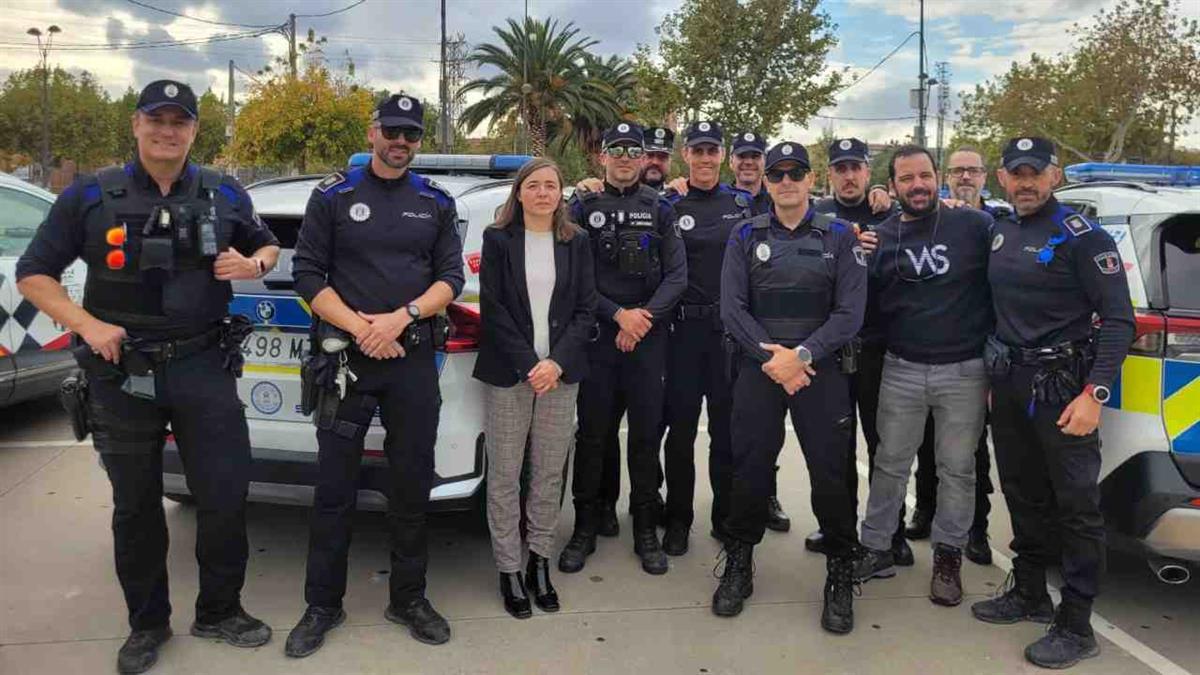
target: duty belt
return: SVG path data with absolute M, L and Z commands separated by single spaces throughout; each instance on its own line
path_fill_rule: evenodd
M 678 320 L 684 321 L 693 320 L 710 319 L 715 316 L 719 316 L 719 305 L 715 304 L 705 305 L 687 305 L 681 304 L 676 307 L 675 316 Z
M 218 326 L 196 336 L 177 340 L 159 341 L 139 341 L 131 344 L 131 348 L 144 355 L 157 365 L 174 359 L 183 359 L 203 351 L 218 344 L 221 340 L 222 328 Z
M 1083 339 L 1074 341 L 1066 341 L 1053 345 L 1041 347 L 1017 347 L 1009 346 L 1011 362 L 1015 365 L 1025 366 L 1042 364 L 1049 360 L 1073 357 L 1084 352 L 1090 344 L 1090 340 Z

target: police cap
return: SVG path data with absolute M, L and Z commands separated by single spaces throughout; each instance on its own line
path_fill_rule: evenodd
M 630 122 L 621 122 L 604 131 L 603 140 L 603 147 L 605 148 L 619 144 L 626 144 L 644 147 L 644 133 L 641 126 Z
M 137 102 L 137 109 L 142 112 L 149 113 L 171 105 L 180 109 L 192 119 L 198 119 L 197 100 L 193 91 L 187 84 L 172 80 L 157 80 L 147 85 L 142 91 Z
M 1023 165 L 1029 165 L 1039 172 L 1043 170 L 1049 165 L 1059 165 L 1054 144 L 1048 139 L 1030 136 L 1010 139 L 1002 151 L 1002 164 L 1006 170 L 1011 171 Z
M 380 102 L 372 114 L 372 121 L 387 127 L 409 127 L 424 130 L 423 119 L 423 107 L 419 100 L 411 96 L 400 94 L 395 94 Z
M 843 138 L 834 140 L 828 148 L 829 164 L 834 165 L 843 162 L 852 161 L 865 163 L 869 162 L 869 152 L 867 144 L 858 138 Z
M 766 149 L 766 140 L 759 133 L 752 131 L 745 131 L 734 136 L 731 153 L 735 155 L 748 151 L 756 151 L 760 153 L 765 153 Z
M 669 129 L 662 127 L 649 127 L 644 130 L 644 144 L 646 152 L 671 152 L 673 147 L 675 133 Z
M 701 144 L 708 143 L 723 146 L 723 131 L 718 123 L 710 121 L 699 121 L 693 123 L 688 126 L 685 132 L 685 146 L 692 147 Z
M 766 155 L 765 170 L 770 170 L 773 166 L 786 161 L 793 161 L 807 169 L 811 169 L 809 157 L 806 149 L 801 143 L 790 141 L 783 141 L 770 148 Z

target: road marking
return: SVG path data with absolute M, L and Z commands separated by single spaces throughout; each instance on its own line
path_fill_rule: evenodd
M 6 442 L 0 443 L 0 450 L 10 449 L 31 448 L 62 448 L 70 446 L 83 445 L 91 445 L 91 440 L 80 441 L 70 440 L 40 441 L 26 441 Z
M 1101 615 L 1093 611 L 1091 615 L 1091 622 L 1093 630 L 1107 639 L 1118 647 L 1161 675 L 1191 675 L 1189 671 L 1176 664 L 1123 630 Z M 992 546 L 991 548 L 994 566 L 1008 573 L 1012 567 L 1012 559 Z M 868 467 L 864 462 L 856 461 L 858 474 L 864 479 L 868 479 Z M 912 494 L 906 492 L 905 501 L 910 510 L 916 508 L 916 500 Z M 1058 589 L 1048 584 L 1048 588 L 1057 603 L 1061 599 Z

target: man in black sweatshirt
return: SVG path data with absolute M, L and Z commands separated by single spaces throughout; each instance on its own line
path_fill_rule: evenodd
M 927 416 L 932 412 L 935 423 L 935 448 L 940 486 L 932 537 L 935 550 L 930 599 L 937 604 L 952 606 L 962 602 L 961 559 L 974 511 L 974 451 L 984 420 L 988 384 L 982 361 L 982 349 L 993 322 L 987 271 L 992 217 L 973 209 L 947 209 L 937 199 L 938 174 L 933 156 L 924 148 L 904 145 L 892 156 L 888 176 L 903 210 L 878 226 L 879 247 L 871 263 L 871 273 L 878 281 L 880 308 L 888 345 L 883 371 L 877 422 L 881 440 L 876 456 L 867 511 L 860 536 L 866 551 L 855 572 L 860 580 L 895 576 L 892 542 L 913 461 L 922 439 Z

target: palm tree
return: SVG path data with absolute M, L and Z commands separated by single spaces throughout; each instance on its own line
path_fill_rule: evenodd
M 564 147 L 569 142 L 574 141 L 588 157 L 593 157 L 600 149 L 603 131 L 622 119 L 633 119 L 631 112 L 632 103 L 636 93 L 637 79 L 630 61 L 614 55 L 604 59 L 588 53 L 581 64 L 581 75 L 595 86 L 604 90 L 614 103 L 614 107 L 597 110 L 575 110 L 557 130 L 559 141 Z
M 612 85 L 589 77 L 584 65 L 590 57 L 587 50 L 598 42 L 580 34 L 571 22 L 560 29 L 557 21 L 527 18 L 523 24 L 511 19 L 507 21 L 508 28 L 494 27 L 494 32 L 500 37 L 502 44 L 485 43 L 477 46 L 469 60 L 478 66 L 491 66 L 500 70 L 498 74 L 473 80 L 460 89 L 460 95 L 480 90 L 484 97 L 461 112 L 460 123 L 467 132 L 488 119 L 492 124 L 512 116 L 519 116 L 525 123 L 533 154 L 539 156 L 545 153 L 549 131 L 553 128 L 561 129 L 577 118 L 594 120 L 615 119 L 619 110 Z

